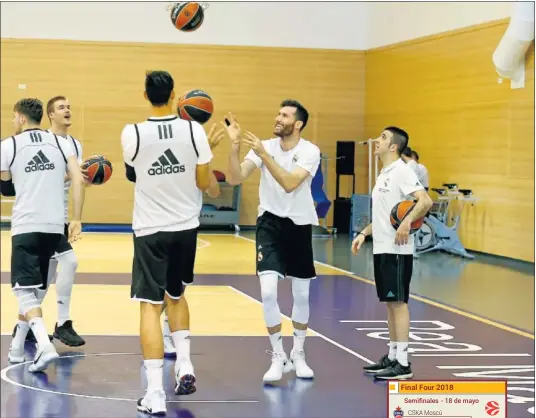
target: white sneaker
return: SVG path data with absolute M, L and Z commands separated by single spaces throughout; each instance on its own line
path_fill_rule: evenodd
M 189 361 L 183 362 L 178 368 L 176 363 L 176 385 L 174 390 L 176 395 L 188 395 L 193 394 L 196 390 L 196 378 L 194 372 L 193 364 Z
M 41 347 L 39 345 L 33 362 L 28 369 L 31 372 L 39 372 L 43 371 L 47 368 L 49 364 L 59 358 L 59 354 L 57 353 L 53 343 L 49 343 Z
M 304 351 L 296 351 L 292 350 L 290 356 L 289 364 L 286 371 L 295 370 L 297 378 L 311 379 L 314 377 L 314 373 L 312 369 L 308 366 L 305 360 L 305 355 Z
M 137 403 L 137 410 L 151 415 L 166 415 L 167 411 L 166 404 L 166 395 L 163 390 L 159 390 L 154 392 L 148 393 L 142 398 L 139 399 Z
M 287 371 L 286 368 L 288 361 L 287 355 L 283 352 L 280 353 L 268 351 L 266 352 L 272 356 L 272 362 L 270 367 L 268 371 L 264 374 L 263 381 L 267 383 L 274 382 L 281 380 L 283 373 Z
M 8 361 L 13 364 L 19 364 L 24 362 L 25 360 L 25 355 L 24 348 L 15 348 L 11 345 L 8 354 Z
M 176 356 L 176 352 L 173 340 L 170 336 L 165 336 L 163 337 L 164 345 L 164 353 L 166 357 L 169 357 Z

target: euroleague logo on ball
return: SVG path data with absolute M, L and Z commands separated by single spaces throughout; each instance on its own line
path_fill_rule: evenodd
M 491 401 L 486 404 L 485 409 L 486 413 L 491 416 L 496 416 L 499 412 L 500 408 L 499 407 L 499 403 L 495 401 Z

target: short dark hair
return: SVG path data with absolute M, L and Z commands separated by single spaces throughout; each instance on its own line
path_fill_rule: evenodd
M 417 161 L 419 160 L 419 154 L 414 150 L 412 150 L 411 153 L 413 158 Z
M 391 140 L 390 144 L 397 144 L 397 153 L 400 157 L 404 151 L 408 147 L 409 137 L 406 131 L 402 129 L 395 126 L 389 126 L 383 130 L 391 132 L 393 136 Z
M 12 110 L 27 117 L 29 121 L 33 122 L 35 124 L 40 124 L 43 116 L 43 103 L 39 99 L 31 98 L 25 98 L 18 101 Z
M 296 120 L 302 121 L 303 123 L 302 127 L 300 129 L 301 132 L 306 126 L 308 121 L 309 115 L 309 114 L 305 107 L 299 102 L 295 100 L 289 99 L 282 101 L 280 107 L 292 107 L 296 108 Z
M 57 101 L 63 100 L 67 100 L 67 98 L 65 96 L 59 95 L 51 98 L 47 103 L 47 118 L 48 116 L 50 121 L 50 119 L 49 114 L 53 112 L 54 110 L 54 106 Z
M 412 151 L 410 147 L 405 147 L 402 153 L 402 155 L 403 155 L 409 158 L 413 157 L 412 156 Z
M 174 81 L 171 75 L 165 71 L 150 71 L 146 73 L 145 88 L 146 93 L 149 100 L 153 106 L 164 106 L 169 102 L 172 90 L 174 89 Z

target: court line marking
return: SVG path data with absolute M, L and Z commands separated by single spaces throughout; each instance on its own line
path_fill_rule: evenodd
M 474 314 L 463 311 L 423 297 L 410 293 L 409 297 L 416 300 L 424 303 L 477 321 L 527 338 L 535 340 L 535 336 L 534 335 L 517 329 L 482 317 Z M 374 281 L 360 277 L 351 272 L 326 263 L 315 260 L 315 263 L 345 274 L 352 278 L 363 282 L 375 286 Z M 240 238 L 250 242 L 255 243 L 255 241 L 247 237 L 239 236 Z
M 96 399 L 120 401 L 138 402 L 138 399 L 125 398 L 107 397 L 95 395 L 86 395 L 73 393 L 69 393 L 45 389 L 30 386 L 14 381 L 6 375 L 11 370 L 17 367 L 32 363 L 34 361 L 27 361 L 22 363 L 10 365 L 1 370 L 0 375 L 1 379 L 13 385 L 31 390 L 47 393 L 59 395 L 78 397 L 89 399 Z M 166 403 L 248 403 L 259 403 L 259 400 L 220 400 L 222 401 L 214 400 L 184 400 L 166 400 Z M 93 354 L 83 354 L 60 356 L 59 360 L 64 358 L 83 357 L 94 356 L 135 355 L 139 356 L 139 353 L 97 353 Z
M 358 358 L 369 364 L 373 364 L 375 363 L 371 360 L 341 344 L 335 341 L 315 330 L 311 328 L 307 329 L 322 339 L 329 343 Z M 262 302 L 249 295 L 238 289 L 232 286 L 226 286 L 229 288 L 245 297 L 262 306 Z M 290 321 L 293 321 L 290 317 L 282 313 L 283 317 Z

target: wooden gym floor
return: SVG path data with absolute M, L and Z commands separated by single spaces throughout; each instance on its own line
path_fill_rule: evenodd
M 363 375 L 362 366 L 375 360 L 385 351 L 388 337 L 384 307 L 378 304 L 372 280 L 372 267 L 369 244 L 357 258 L 350 255 L 348 237 L 315 240 L 318 279 L 312 283 L 310 335 L 306 342 L 308 360 L 317 375 L 315 381 L 303 381 L 289 373 L 278 386 L 263 387 L 262 376 L 271 362 L 265 351 L 270 348 L 263 321 L 259 287 L 255 272 L 255 247 L 252 234 L 202 234 L 199 238 L 195 285 L 188 288 L 189 303 L 192 311 L 192 356 L 198 379 L 198 393 L 180 398 L 173 394 L 173 360 L 165 362 L 169 406 L 168 416 L 196 418 L 241 417 L 355 417 L 378 418 L 386 416 L 386 386 Z M 138 339 L 139 305 L 128 298 L 132 257 L 131 234 L 87 234 L 75 246 L 79 267 L 71 308 L 76 328 L 86 339 L 86 346 L 74 350 L 55 340 L 61 358 L 44 373 L 32 374 L 27 371 L 28 364 L 8 365 L 7 354 L 17 313 L 16 302 L 9 285 L 11 244 L 8 231 L 1 231 L 1 417 L 136 417 L 135 400 L 142 395 L 145 382 L 140 373 L 142 361 Z M 508 379 L 508 417 L 526 417 L 534 415 L 534 266 L 508 261 L 492 261 L 491 257 L 480 255 L 473 261 L 464 261 L 454 256 L 430 253 L 416 261 L 410 308 L 412 316 L 411 357 L 416 379 L 444 379 L 461 378 Z M 56 317 L 55 289 L 53 285 L 44 303 L 45 322 L 51 333 Z M 292 300 L 289 282 L 281 282 L 279 293 L 281 311 L 290 317 Z M 286 316 L 283 325 L 287 352 L 292 345 L 290 320 Z M 33 347 L 27 345 L 28 359 L 33 355 Z

